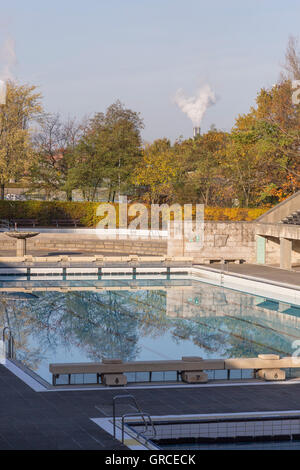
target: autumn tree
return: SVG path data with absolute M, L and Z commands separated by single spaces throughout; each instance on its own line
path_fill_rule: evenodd
M 133 171 L 139 164 L 141 156 L 142 141 L 141 138 L 141 130 L 143 127 L 143 121 L 138 113 L 127 108 L 119 101 L 108 107 L 106 113 L 98 113 L 90 120 L 85 132 L 78 145 L 76 151 L 76 156 L 73 167 L 69 174 L 69 180 L 75 187 L 80 188 L 85 195 L 88 195 L 88 199 L 94 200 L 97 188 L 104 182 L 108 187 L 108 200 L 114 200 L 116 192 L 128 191 L 131 184 L 131 176 Z
M 138 186 L 143 186 L 145 190 L 144 193 L 144 198 L 149 202 L 153 203 L 170 202 L 174 197 L 174 186 L 178 172 L 177 162 L 169 140 L 165 138 L 163 139 L 159 139 L 145 146 L 140 164 L 136 167 L 132 177 L 132 183 Z
M 224 196 L 224 176 L 222 170 L 228 137 L 226 133 L 213 128 L 206 133 L 196 138 L 181 142 L 176 142 L 174 148 L 179 168 L 179 176 L 177 180 L 176 188 L 181 202 L 200 202 L 207 205 L 212 204 L 219 203 Z
M 233 131 L 231 145 L 228 156 L 230 162 L 230 151 L 234 157 L 229 167 L 232 171 L 234 162 L 239 166 L 235 167 L 237 173 L 232 174 L 236 177 L 243 166 L 248 165 L 248 169 L 244 174 L 245 181 L 248 186 L 257 184 L 256 194 L 258 198 L 257 201 L 275 202 L 277 197 L 281 199 L 290 195 L 300 188 L 300 106 L 292 103 L 292 89 L 290 80 L 283 80 L 269 89 L 263 89 L 259 92 L 256 102 L 257 106 L 252 108 L 248 114 L 239 116 L 236 121 Z M 248 197 L 244 196 L 250 201 Z
M 7 91 L 6 104 L 0 106 L 0 176 L 1 198 L 3 201 L 4 195 L 5 185 L 11 181 L 17 181 L 27 174 L 35 155 L 32 147 L 30 138 L 32 129 L 30 127 L 34 119 L 38 117 L 42 111 L 41 101 L 41 95 L 36 92 L 36 87 L 27 85 L 19 85 L 11 81 L 7 82 Z

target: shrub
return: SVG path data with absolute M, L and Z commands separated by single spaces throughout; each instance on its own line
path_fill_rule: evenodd
M 100 203 L 96 202 L 71 202 L 49 201 L 0 201 L 0 219 L 36 219 L 39 225 L 45 226 L 49 226 L 53 225 L 53 220 L 58 219 L 79 219 L 82 226 L 89 227 L 95 227 L 100 219 L 96 214 L 97 208 Z M 249 221 L 254 220 L 265 212 L 269 208 L 233 208 L 211 207 L 205 207 L 205 220 L 226 221 Z M 117 217 L 118 219 L 118 204 L 113 204 L 116 208 Z
M 231 208 L 213 207 L 205 207 L 205 220 L 226 221 L 250 221 L 254 220 L 266 212 L 270 208 Z

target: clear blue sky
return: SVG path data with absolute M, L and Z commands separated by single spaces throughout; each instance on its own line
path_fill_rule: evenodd
M 44 103 L 47 110 L 80 117 L 101 111 L 118 98 L 129 107 L 141 113 L 145 121 L 144 139 L 151 140 L 165 135 L 173 140 L 180 135 L 187 137 L 191 135 L 192 125 L 189 120 L 171 101 L 176 91 L 180 86 L 189 94 L 193 94 L 198 86 L 207 82 L 211 85 L 218 97 L 218 103 L 205 114 L 202 126 L 204 131 L 213 123 L 219 128 L 230 130 L 238 113 L 245 113 L 254 102 L 257 91 L 264 86 L 271 86 L 278 78 L 289 34 L 300 36 L 300 0 L 135 0 L 11 0 L 1 4 L 0 31 L 1 42 L 9 35 L 15 39 L 18 62 L 13 72 L 19 81 L 33 83 L 39 86 L 44 97 Z

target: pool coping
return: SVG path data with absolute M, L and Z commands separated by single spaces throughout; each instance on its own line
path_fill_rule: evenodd
M 125 391 L 136 390 L 179 389 L 202 388 L 251 386 L 288 385 L 299 385 L 300 381 L 300 378 L 295 378 L 282 381 L 265 381 L 257 379 L 227 380 L 212 380 L 204 384 L 169 383 L 159 382 L 156 384 L 135 383 L 131 385 L 109 387 L 102 385 L 89 385 L 53 386 L 40 377 L 24 365 L 8 359 L 6 359 L 2 365 L 5 367 L 33 390 L 36 392 L 55 392 L 88 391 L 100 391 L 104 392 L 109 391 Z
M 220 275 L 226 276 L 230 276 L 238 278 L 246 279 L 255 281 L 286 288 L 298 291 L 300 291 L 300 286 L 293 284 L 275 281 L 264 277 L 260 277 L 243 274 L 241 273 L 231 272 L 221 268 L 220 269 L 214 268 L 204 265 L 197 264 L 193 264 L 192 269 L 208 271 L 216 273 Z M 277 270 L 282 268 L 275 267 L 271 268 Z M 258 266 L 260 265 L 255 265 Z
M 263 278 L 228 272 L 212 268 L 208 268 L 200 265 L 193 266 L 190 271 L 191 279 L 197 281 L 202 282 L 248 294 L 254 295 L 279 301 L 300 305 L 300 288 L 289 284 L 277 282 Z
M 280 417 L 284 417 L 288 418 L 292 416 L 296 417 L 300 416 L 300 410 L 292 410 L 288 411 L 282 410 L 284 411 L 269 411 L 241 412 L 219 413 L 184 414 L 176 415 L 151 415 L 151 419 L 156 425 L 160 421 L 165 422 L 169 420 L 171 425 L 173 420 L 174 422 L 187 421 L 191 422 L 219 418 L 239 418 L 243 419 L 251 417 L 251 418 L 258 417 L 256 418 L 267 417 L 273 418 Z M 153 443 L 151 439 L 145 439 L 148 444 L 148 447 L 137 439 L 140 438 L 135 430 L 125 425 L 124 428 L 124 445 L 130 450 L 163 450 Z M 106 417 L 104 418 L 90 418 L 92 421 L 112 436 L 114 435 L 113 428 L 113 417 Z M 120 426 L 120 416 L 116 420 L 116 438 L 122 443 L 122 438 Z M 131 418 L 130 424 L 141 421 L 136 418 Z

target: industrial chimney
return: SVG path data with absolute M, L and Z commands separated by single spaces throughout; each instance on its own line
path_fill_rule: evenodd
M 201 128 L 199 127 L 194 127 L 193 130 L 193 136 L 194 138 L 200 135 L 201 131 Z
M 2 80 L 0 80 L 0 105 L 5 105 L 6 103 L 6 82 Z

